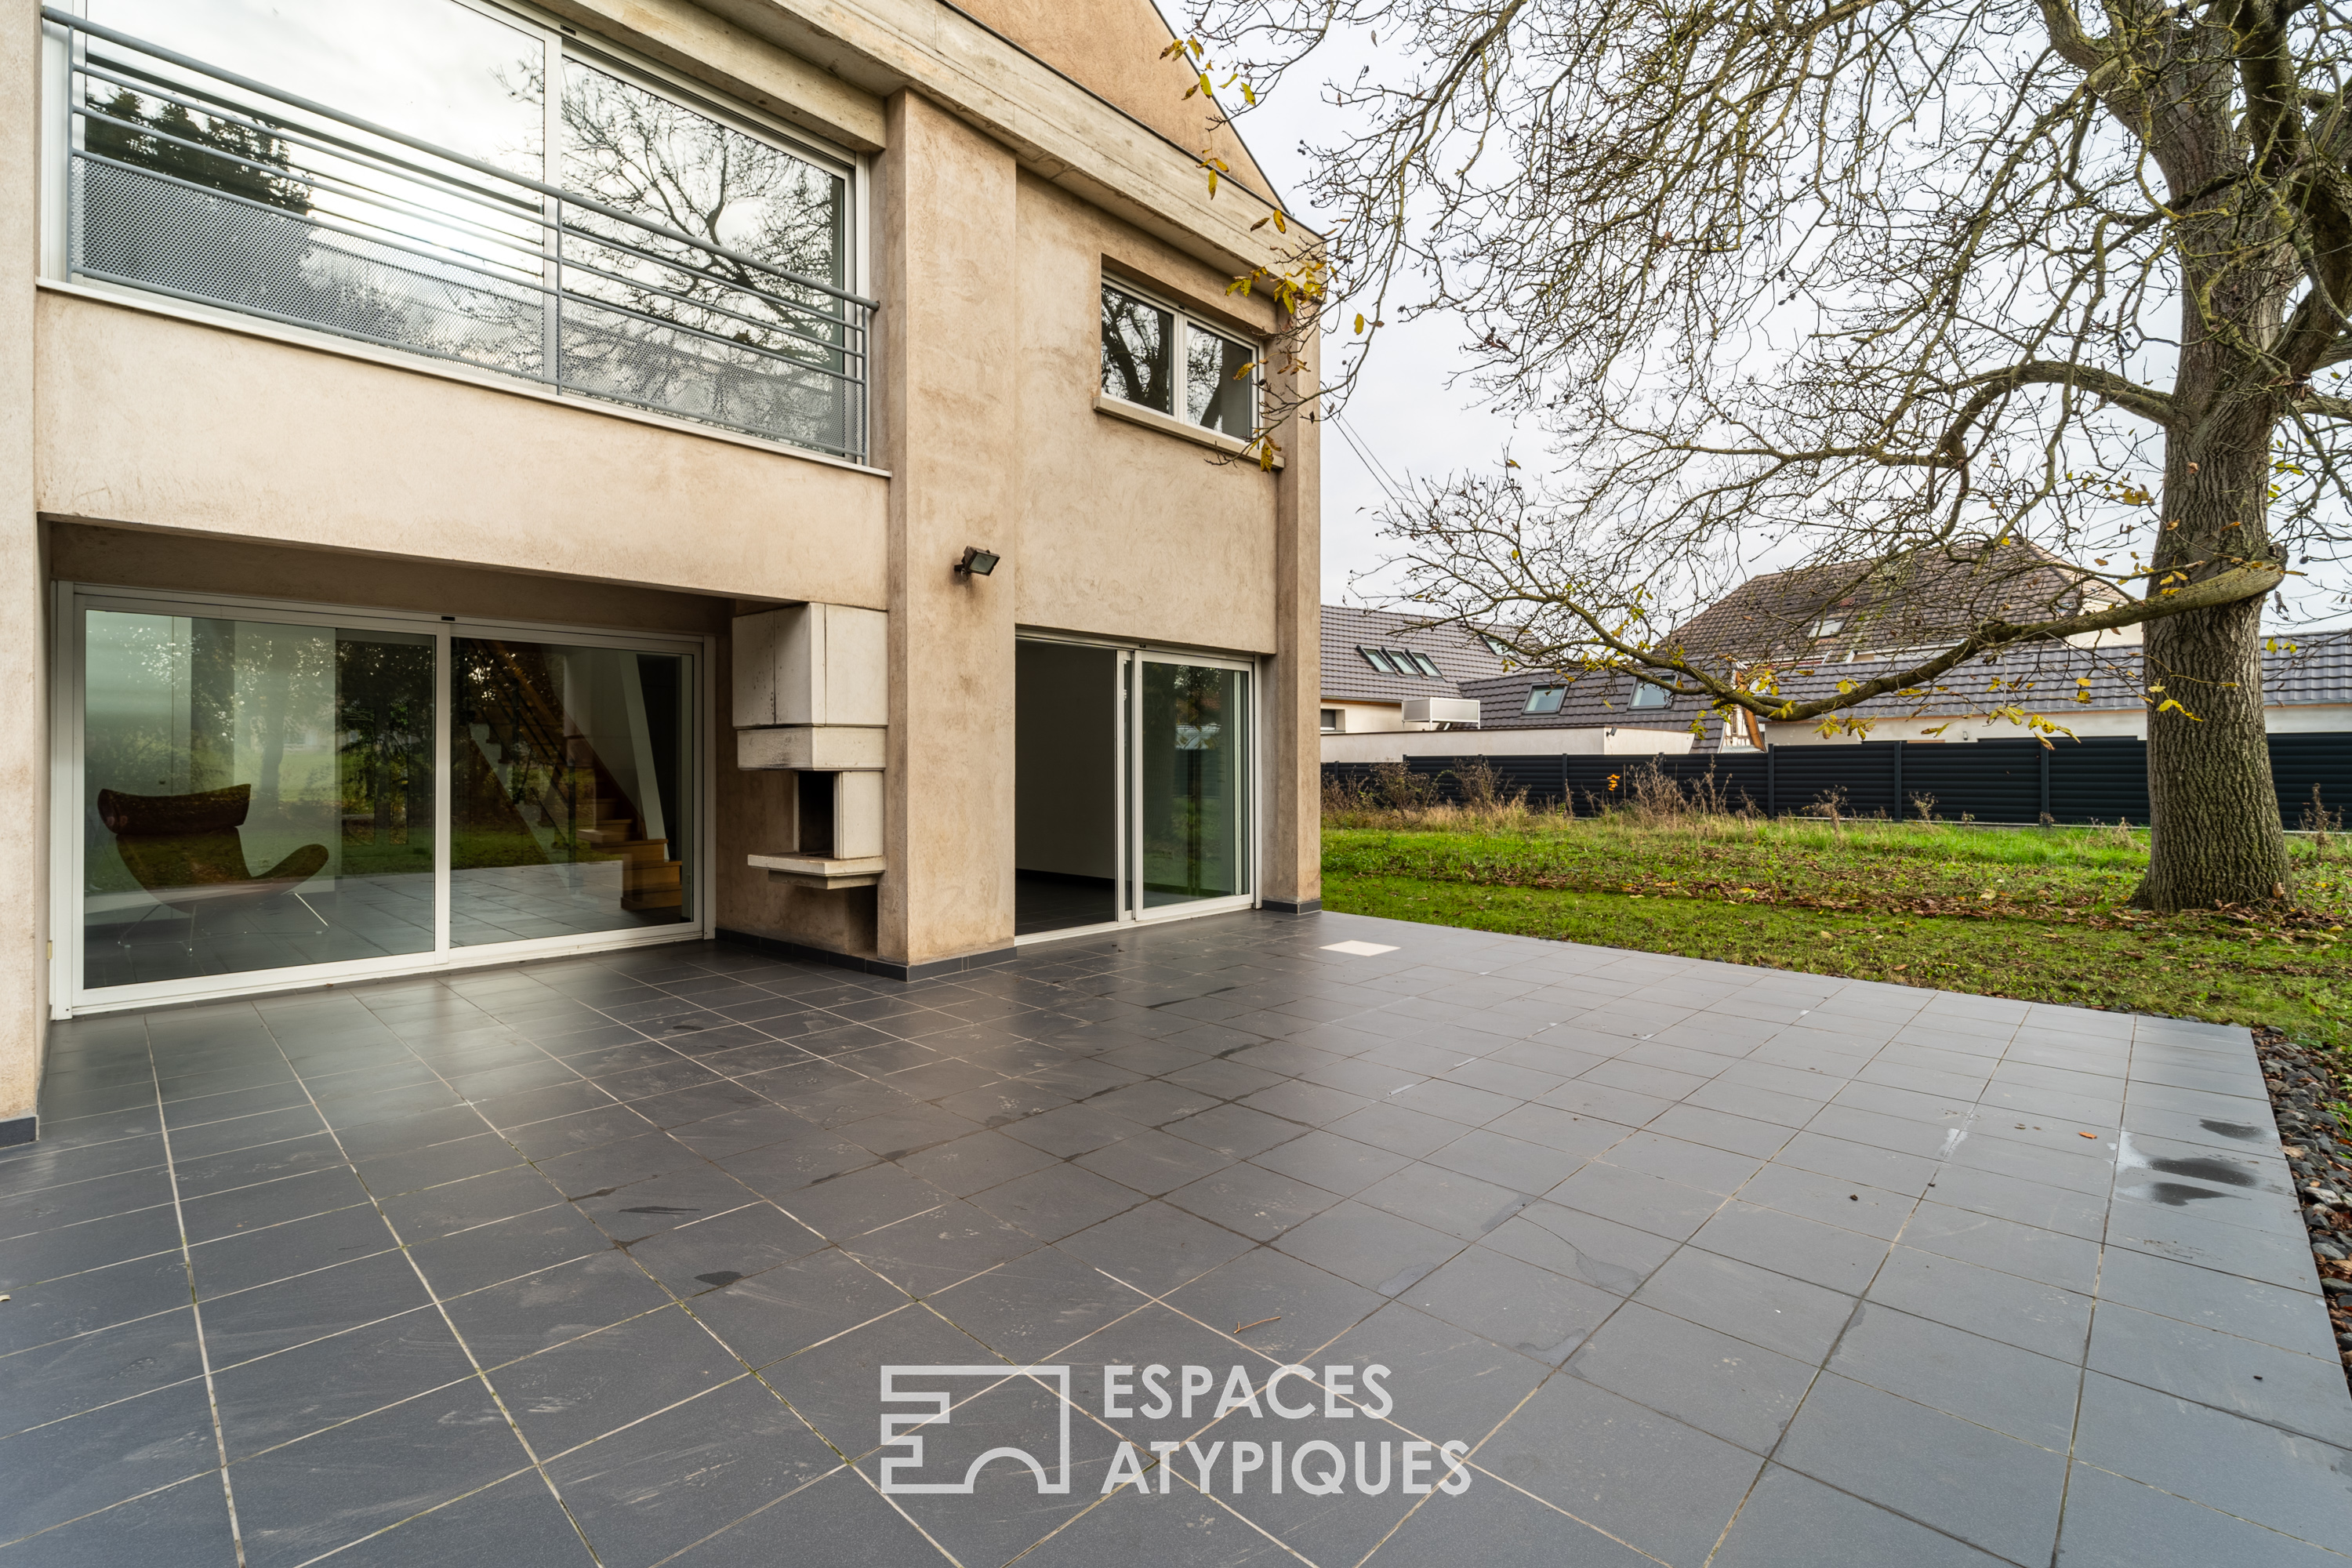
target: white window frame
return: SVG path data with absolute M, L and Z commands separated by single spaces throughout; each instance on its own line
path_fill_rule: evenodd
M 1528 697 L 1522 708 L 1522 716 L 1549 716 L 1560 712 L 1568 689 L 1564 684 L 1556 683 L 1540 683 L 1530 687 Z M 1557 694 L 1556 700 L 1548 706 L 1538 707 L 1538 699 L 1547 694 Z
M 1121 404 L 1174 419 L 1192 429 L 1217 436 L 1232 435 L 1194 420 L 1189 413 L 1189 335 L 1195 331 L 1249 350 L 1252 359 L 1251 383 L 1252 428 L 1249 436 L 1231 438 L 1246 442 L 1261 434 L 1265 411 L 1263 340 L 1205 321 L 1169 297 L 1107 270 L 1099 277 L 1100 290 L 1114 290 L 1171 314 L 1172 338 L 1171 383 L 1171 410 L 1162 411 L 1109 390 L 1101 384 L 1099 342 L 1097 358 L 1097 389 L 1101 395 Z
M 1016 640 L 1104 649 L 1116 653 L 1113 775 L 1118 831 L 1114 860 L 1116 915 L 1110 922 L 1014 936 L 1018 947 L 1255 908 L 1261 902 L 1267 786 L 1265 707 L 1265 661 L 1257 657 L 1222 655 L 1161 645 L 1015 628 Z M 1151 909 L 1142 908 L 1134 861 L 1141 836 L 1141 792 L 1133 786 L 1131 762 L 1140 750 L 1141 714 L 1135 696 L 1139 668 L 1145 661 L 1185 663 L 1236 670 L 1248 676 L 1243 773 L 1249 795 L 1243 826 L 1244 893 Z
M 541 958 L 710 939 L 717 930 L 715 715 L 712 672 L 717 638 L 656 631 L 631 633 L 547 623 L 482 619 L 324 603 L 60 582 L 55 584 L 51 717 L 50 1014 L 59 1019 L 211 998 L 306 990 L 352 981 L 446 972 Z M 430 635 L 435 638 L 435 947 L 427 952 L 89 990 L 85 984 L 81 897 L 85 878 L 83 720 L 86 682 L 83 611 L 92 608 L 171 616 L 196 615 L 294 625 Z M 451 639 L 479 636 L 683 655 L 696 658 L 692 748 L 696 911 L 691 920 L 673 924 L 458 947 L 448 942 L 450 882 Z

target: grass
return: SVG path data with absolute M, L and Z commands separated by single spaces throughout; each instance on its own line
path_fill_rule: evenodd
M 1325 815 L 1323 902 L 1338 910 L 1965 992 L 2283 1028 L 2298 1040 L 2337 1047 L 2352 1042 L 2352 955 L 2342 943 L 2352 921 L 2352 843 L 2296 840 L 2295 911 L 2213 911 L 2163 918 L 2127 907 L 2147 860 L 2147 833 L 2118 827 L 2003 830 L 1938 824 L 1753 819 L 1688 812 L 1623 812 L 1572 819 L 1513 805 L 1383 810 L 1344 801 Z

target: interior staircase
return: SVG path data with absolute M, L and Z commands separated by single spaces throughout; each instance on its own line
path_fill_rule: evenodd
M 640 837 L 640 813 L 583 735 L 568 732 L 562 717 L 510 649 L 492 643 L 491 681 L 471 691 L 474 722 L 491 731 L 490 737 L 474 736 L 474 742 L 513 802 L 536 805 L 540 820 L 530 826 L 552 858 L 619 859 L 622 871 L 622 908 L 631 911 L 677 910 L 683 903 L 682 862 L 669 854 L 667 837 Z M 520 790 L 514 782 L 509 758 L 520 759 L 527 771 Z M 568 857 L 562 847 L 567 837 L 574 847 Z

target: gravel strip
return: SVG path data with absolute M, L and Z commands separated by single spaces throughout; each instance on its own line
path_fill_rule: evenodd
M 2352 1067 L 2343 1054 L 2291 1044 L 2280 1029 L 2258 1026 L 2252 1033 L 2307 1228 L 2339 1353 L 2352 1382 L 2352 1122 L 2345 1107 L 2352 1099 Z

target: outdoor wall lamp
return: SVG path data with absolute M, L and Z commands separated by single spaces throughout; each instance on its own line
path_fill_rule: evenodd
M 996 553 L 979 547 L 967 546 L 953 569 L 958 577 L 991 575 L 1001 557 Z

